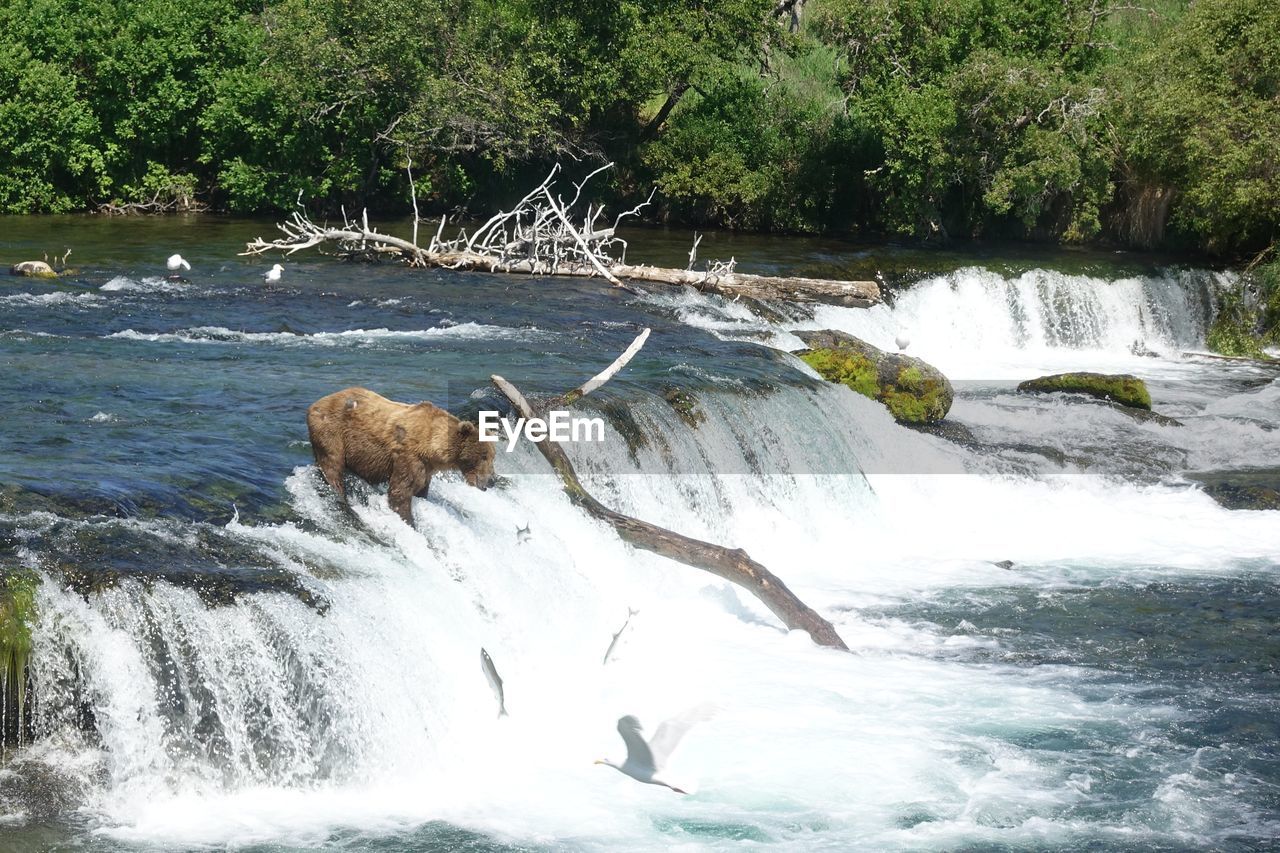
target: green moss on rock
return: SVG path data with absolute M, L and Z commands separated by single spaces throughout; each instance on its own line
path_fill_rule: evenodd
M 879 391 L 876 366 L 870 359 L 858 353 L 842 350 L 819 349 L 804 351 L 797 355 L 827 381 L 845 384 L 853 390 L 872 399 L 877 399 Z
M 844 384 L 856 392 L 884 404 L 898 422 L 906 424 L 934 424 L 946 417 L 953 399 L 953 391 L 949 382 L 938 370 L 920 359 L 896 353 L 887 353 L 857 338 L 842 332 L 823 330 L 796 334 L 812 348 L 795 353 L 826 380 Z
M 1125 406 L 1147 410 L 1151 410 L 1151 398 L 1143 380 L 1127 374 L 1102 374 L 1086 372 L 1075 372 L 1046 376 L 1023 382 L 1016 387 L 1019 392 L 1047 393 L 1052 392 L 1079 393 L 1110 401 Z

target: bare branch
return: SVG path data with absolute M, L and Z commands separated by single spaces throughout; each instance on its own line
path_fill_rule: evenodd
M 568 205 L 554 192 L 554 181 L 560 171 L 559 164 L 512 209 L 495 214 L 470 235 L 462 228 L 452 240 L 443 236 L 446 220 L 443 216 L 427 248 L 418 244 L 419 211 L 414 197 L 415 219 L 412 241 L 378 231 L 370 226 L 366 210 L 355 222 L 344 212 L 341 228 L 315 224 L 301 207 L 277 227 L 282 236 L 277 240 L 254 239 L 243 254 L 254 255 L 274 250 L 290 254 L 326 243 L 337 243 L 340 256 L 370 259 L 397 256 L 411 265 L 547 276 L 598 276 L 634 294 L 640 291 L 623 283 L 623 279 L 687 286 L 733 298 L 778 299 L 821 302 L 864 307 L 880 301 L 879 285 L 868 281 L 833 281 L 801 278 L 747 275 L 735 271 L 736 261 L 710 263 L 705 271 L 693 271 L 699 235 L 686 270 L 629 265 L 626 261 L 627 242 L 617 235 L 624 220 L 637 215 L 652 202 L 656 190 L 643 202 L 617 215 L 609 227 L 600 227 L 606 220 L 604 206 L 589 202 L 584 213 L 573 212 L 591 179 L 609 167 L 598 167 L 574 185 L 575 191 Z M 411 161 L 407 161 L 411 192 L 415 189 Z
M 564 395 L 564 404 L 570 404 L 592 392 L 602 386 L 628 364 L 644 345 L 650 334 L 651 329 L 645 328 L 632 343 L 612 364 L 578 388 Z
M 534 444 L 559 476 L 570 499 L 592 516 L 609 524 L 623 541 L 633 546 L 711 573 L 752 593 L 790 630 L 805 630 L 816 644 L 846 651 L 846 645 L 831 623 L 805 604 L 776 576 L 741 549 L 728 548 L 696 539 L 609 509 L 588 492 L 577 476 L 572 463 L 559 443 L 545 439 Z M 579 389 L 598 388 L 631 359 L 649 336 L 647 328 L 619 359 Z M 514 385 L 500 376 L 493 375 L 491 381 L 525 419 L 534 417 L 534 409 Z M 571 392 L 559 400 L 571 402 L 577 392 Z

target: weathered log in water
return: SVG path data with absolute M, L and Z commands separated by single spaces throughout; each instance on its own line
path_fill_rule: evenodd
M 711 573 L 748 591 L 763 603 L 789 629 L 805 630 L 818 645 L 844 650 L 848 648 L 832 624 L 798 598 L 778 577 L 740 548 L 728 548 L 692 538 L 609 509 L 588 492 L 579 479 L 568 456 L 556 442 L 545 440 L 536 443 L 537 448 L 559 476 L 570 499 L 592 516 L 610 524 L 622 540 L 633 546 Z M 603 384 L 628 361 L 648 334 L 646 330 L 628 350 L 603 372 L 580 388 L 551 402 L 543 410 L 573 402 Z M 518 388 L 501 376 L 493 375 L 491 381 L 525 419 L 536 417 L 535 411 Z
M 638 212 L 648 201 L 618 216 L 611 227 L 598 224 L 604 207 L 590 204 L 579 222 L 570 215 L 588 181 L 603 167 L 576 185 L 574 196 L 567 202 L 552 192 L 558 167 L 510 211 L 498 212 L 469 236 L 462 231 L 453 240 L 443 240 L 444 218 L 426 247 L 417 242 L 419 220 L 415 216 L 414 239 L 408 240 L 370 228 L 366 214 L 358 221 L 346 218 L 340 228 L 316 224 L 300 211 L 278 227 L 285 237 L 269 241 L 259 237 L 246 245 L 245 256 L 277 251 L 288 254 L 324 244 L 336 244 L 345 257 L 396 257 L 413 266 L 545 276 L 601 277 L 617 287 L 636 293 L 624 280 L 694 288 L 733 299 L 746 298 L 763 301 L 814 302 L 866 308 L 882 300 L 876 281 L 848 281 L 738 273 L 732 260 L 708 262 L 703 270 L 694 270 L 697 242 L 690 253 L 690 265 L 685 270 L 625 263 L 626 243 L 616 232 L 623 219 Z M 619 258 L 610 254 L 614 246 L 622 248 Z

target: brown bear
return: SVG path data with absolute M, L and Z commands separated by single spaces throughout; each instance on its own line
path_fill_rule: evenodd
M 392 401 L 364 388 L 354 387 L 328 395 L 309 406 L 307 423 L 316 464 L 331 487 L 346 501 L 342 475 L 345 469 L 372 483 L 390 483 L 388 495 L 390 506 L 412 527 L 411 499 L 415 496 L 426 498 L 431 476 L 444 470 L 458 469 L 470 485 L 485 490 L 492 481 L 496 443 L 480 442 L 476 425 L 459 419 L 428 402 L 409 404 Z

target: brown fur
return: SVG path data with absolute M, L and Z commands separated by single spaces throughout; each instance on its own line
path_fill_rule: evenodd
M 390 506 L 412 527 L 411 499 L 415 496 L 426 498 L 431 477 L 450 468 L 460 471 L 470 485 L 484 490 L 492 479 L 496 444 L 479 442 L 478 428 L 429 403 L 406 404 L 389 400 L 365 388 L 353 387 L 324 397 L 309 407 L 307 421 L 315 461 L 327 481 L 345 503 L 346 497 L 342 479 L 344 469 L 372 483 L 390 483 L 388 495 Z

